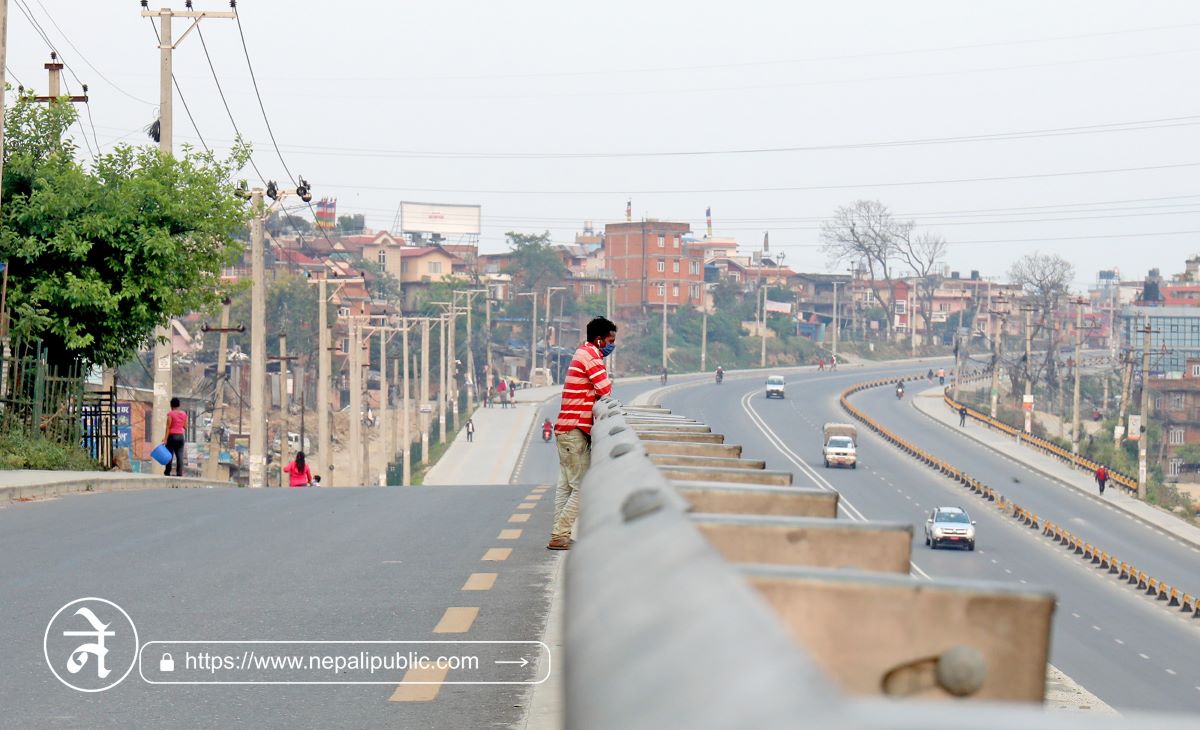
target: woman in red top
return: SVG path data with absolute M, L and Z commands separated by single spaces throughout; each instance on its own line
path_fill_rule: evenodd
M 303 487 L 312 485 L 313 477 L 310 466 L 306 464 L 305 455 L 302 451 L 296 453 L 294 461 L 290 463 L 283 468 L 284 472 L 289 474 L 289 487 Z
M 182 476 L 183 463 L 185 456 L 187 413 L 181 410 L 179 398 L 172 398 L 170 402 L 171 409 L 167 415 L 167 427 L 163 442 L 171 453 L 172 459 L 176 466 L 176 476 Z M 168 462 L 164 472 L 164 476 L 170 476 L 172 462 Z

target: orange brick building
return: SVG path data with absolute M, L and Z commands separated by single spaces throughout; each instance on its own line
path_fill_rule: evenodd
M 701 302 L 704 264 L 704 248 L 697 246 L 688 246 L 682 239 L 690 230 L 689 223 L 645 220 L 644 221 L 606 224 L 604 242 L 606 266 L 614 278 L 614 305 L 618 308 L 645 308 L 661 305 L 665 296 L 668 306 L 676 308 L 682 305 L 697 305 Z

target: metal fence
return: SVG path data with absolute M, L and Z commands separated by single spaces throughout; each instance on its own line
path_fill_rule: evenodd
M 116 435 L 115 420 L 115 392 L 89 392 L 85 390 L 86 369 L 78 362 L 65 367 L 52 365 L 48 360 L 48 353 L 40 341 L 24 343 L 5 343 L 0 351 L 0 432 L 36 436 L 64 446 L 82 446 L 104 468 L 112 467 Z

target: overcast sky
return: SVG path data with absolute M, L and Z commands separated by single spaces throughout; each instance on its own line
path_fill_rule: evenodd
M 483 205 L 482 251 L 503 251 L 505 230 L 550 231 L 557 241 L 571 241 L 583 221 L 619 221 L 630 197 L 635 215 L 687 221 L 703 233 L 705 207 L 712 206 L 716 234 L 737 236 L 746 250 L 759 247 L 765 230 L 791 267 L 811 272 L 831 269 L 819 246 L 819 220 L 853 199 L 874 198 L 950 240 L 950 268 L 1001 276 L 1015 257 L 1030 251 L 1055 251 L 1074 262 L 1080 287 L 1110 266 L 1133 278 L 1153 267 L 1180 272 L 1185 257 L 1200 252 L 1200 101 L 1200 2 L 1038 1 L 723 2 L 666 0 L 577 4 L 545 1 L 319 2 L 315 0 L 241 0 L 238 10 L 267 113 L 288 168 L 311 181 L 317 196 L 337 196 L 341 213 L 363 212 L 372 228 L 390 228 L 400 200 Z M 148 142 L 142 130 L 157 114 L 158 60 L 154 35 L 135 0 L 9 0 L 8 80 L 43 90 L 48 49 L 21 10 L 32 11 L 78 78 L 89 84 L 95 135 L 104 150 L 119 142 Z M 240 131 L 255 144 L 255 159 L 266 178 L 287 179 L 259 110 L 234 21 L 204 20 L 204 37 Z M 195 32 L 175 53 L 176 77 L 201 133 L 213 149 L 226 150 L 234 135 Z M 176 144 L 199 141 L 176 97 Z M 197 9 L 228 10 L 226 2 L 195 0 Z M 1019 139 L 945 140 L 1016 133 Z M 757 153 L 693 154 L 758 149 Z

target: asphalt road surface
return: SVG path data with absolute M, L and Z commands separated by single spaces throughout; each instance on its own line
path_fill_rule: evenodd
M 709 383 L 667 394 L 661 402 L 676 411 L 708 422 L 730 442 L 744 444 L 746 457 L 766 458 L 767 468 L 793 471 L 796 485 L 834 488 L 842 494 L 847 518 L 902 520 L 914 524 L 914 562 L 918 570 L 932 577 L 994 580 L 1050 589 L 1059 597 L 1052 636 L 1051 663 L 1117 709 L 1200 712 L 1200 622 L 1178 615 L 1073 556 L 1029 528 L 1021 527 L 957 485 L 932 473 L 876 436 L 860 429 L 859 469 L 823 469 L 820 451 L 820 429 L 823 422 L 848 420 L 837 402 L 838 394 L 849 385 L 886 374 L 905 374 L 926 368 L 909 365 L 787 375 L 787 399 L 765 400 L 763 377 L 729 378 L 720 386 Z M 1122 557 L 1162 572 L 1165 580 L 1190 579 L 1194 586 L 1199 555 L 1165 536 L 1060 485 L 1033 474 L 966 438 L 956 436 L 921 414 L 886 388 L 854 395 L 857 404 L 922 447 L 940 455 L 1033 510 L 1046 515 Z M 977 551 L 931 550 L 924 546 L 923 523 L 931 508 L 960 504 L 979 522 Z

